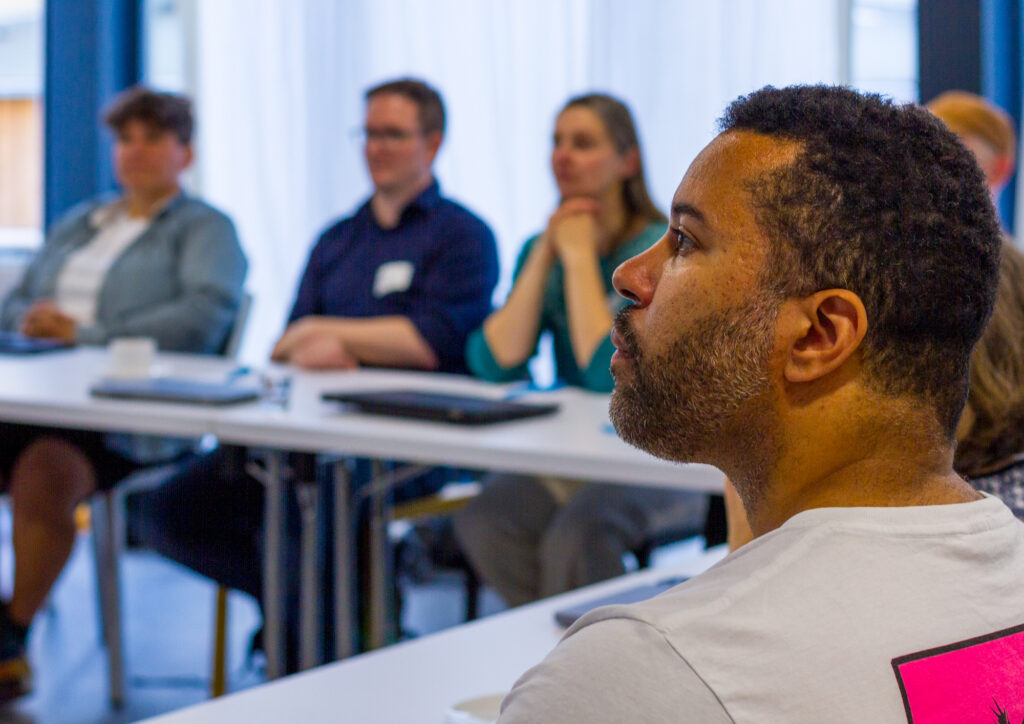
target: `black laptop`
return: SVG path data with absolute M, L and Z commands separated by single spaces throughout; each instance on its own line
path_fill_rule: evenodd
M 205 382 L 184 379 L 166 378 L 148 378 L 146 379 L 111 379 L 103 380 L 93 386 L 89 391 L 93 396 L 106 398 L 199 404 L 208 405 L 227 405 L 257 400 L 261 390 L 256 386 Z
M 42 353 L 68 349 L 74 345 L 70 342 L 56 339 L 29 337 L 16 332 L 0 331 L 0 354 L 15 355 L 21 355 Z
M 558 405 L 515 402 L 475 396 L 449 394 L 411 390 L 382 390 L 359 392 L 327 392 L 322 395 L 322 400 L 349 404 L 361 412 L 466 425 L 483 425 L 550 414 L 558 410 Z

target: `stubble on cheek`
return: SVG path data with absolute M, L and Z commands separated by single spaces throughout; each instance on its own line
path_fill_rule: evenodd
M 760 298 L 745 306 L 712 312 L 700 319 L 657 352 L 647 353 L 631 326 L 629 314 L 620 314 L 616 321 L 616 330 L 632 354 L 627 373 L 618 373 L 610 407 L 611 419 L 623 440 L 661 458 L 682 462 L 715 462 L 708 452 L 721 447 L 723 430 L 732 426 L 742 407 L 757 407 L 756 399 L 765 396 L 770 388 L 768 372 L 777 307 Z M 750 420 L 755 428 L 759 421 Z

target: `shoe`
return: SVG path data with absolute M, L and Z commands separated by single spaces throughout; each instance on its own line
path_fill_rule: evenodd
M 27 629 L 10 620 L 5 606 L 0 605 L 0 707 L 31 692 L 32 688 L 32 673 L 28 660 L 26 647 Z
M 23 650 L 19 653 L 0 659 L 0 707 L 32 692 L 32 673 L 26 654 Z

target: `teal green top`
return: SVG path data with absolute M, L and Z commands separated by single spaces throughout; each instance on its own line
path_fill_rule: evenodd
M 557 377 L 568 384 L 595 391 L 610 392 L 614 384 L 609 367 L 614 348 L 608 336 L 599 344 L 586 368 L 581 369 L 577 364 L 572 348 L 564 291 L 564 268 L 557 259 L 549 274 L 545 290 L 537 339 L 534 343 L 534 354 L 541 335 L 546 332 L 552 333 Z M 638 235 L 622 244 L 610 255 L 600 260 L 600 271 L 608 296 L 608 305 L 613 314 L 620 310 L 627 302 L 614 291 L 611 279 L 616 268 L 623 262 L 649 248 L 664 234 L 664 223 L 652 222 Z M 481 327 L 475 330 L 468 339 L 466 351 L 467 365 L 476 376 L 495 382 L 506 382 L 528 378 L 527 362 L 511 367 L 503 367 L 495 360 Z M 513 281 L 517 278 L 539 235 L 527 241 L 517 260 Z

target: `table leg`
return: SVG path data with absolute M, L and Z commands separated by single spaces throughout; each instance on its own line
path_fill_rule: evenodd
M 412 464 L 387 470 L 381 461 L 374 461 L 372 479 L 368 487 L 370 510 L 369 535 L 369 564 L 370 568 L 369 597 L 370 625 L 369 648 L 378 648 L 396 640 L 393 615 L 395 609 L 394 594 L 394 578 L 392 549 L 388 535 L 388 525 L 390 521 L 392 494 L 395 486 L 423 474 L 431 468 L 424 466 Z
M 370 497 L 369 546 L 370 570 L 369 574 L 370 590 L 370 648 L 379 648 L 391 642 L 391 611 L 393 607 L 391 584 L 393 577 L 391 570 L 390 542 L 387 537 L 390 485 L 380 484 L 385 480 L 384 465 L 379 461 L 373 461 L 373 480 Z
M 321 579 L 319 527 L 319 499 L 320 493 L 316 478 L 316 458 L 311 455 L 300 455 L 295 462 L 296 478 L 295 485 L 300 514 L 300 585 L 299 618 L 300 646 L 299 669 L 304 670 L 319 665 L 323 660 L 321 648 Z
M 284 462 L 284 453 L 277 451 L 268 451 L 266 457 L 266 470 L 263 480 L 265 490 L 263 560 L 263 587 L 264 641 L 268 679 L 280 678 L 285 672 L 284 656 L 285 652 L 284 635 L 286 585 L 284 579 L 285 570 L 283 566 L 286 487 L 283 480 Z
M 353 594 L 354 569 L 352 550 L 353 518 L 351 509 L 350 486 L 350 473 L 346 460 L 338 460 L 332 467 L 332 473 L 330 483 L 333 490 L 333 522 L 332 526 L 334 551 L 334 659 L 342 659 L 355 654 L 354 637 L 354 614 L 355 598 Z

